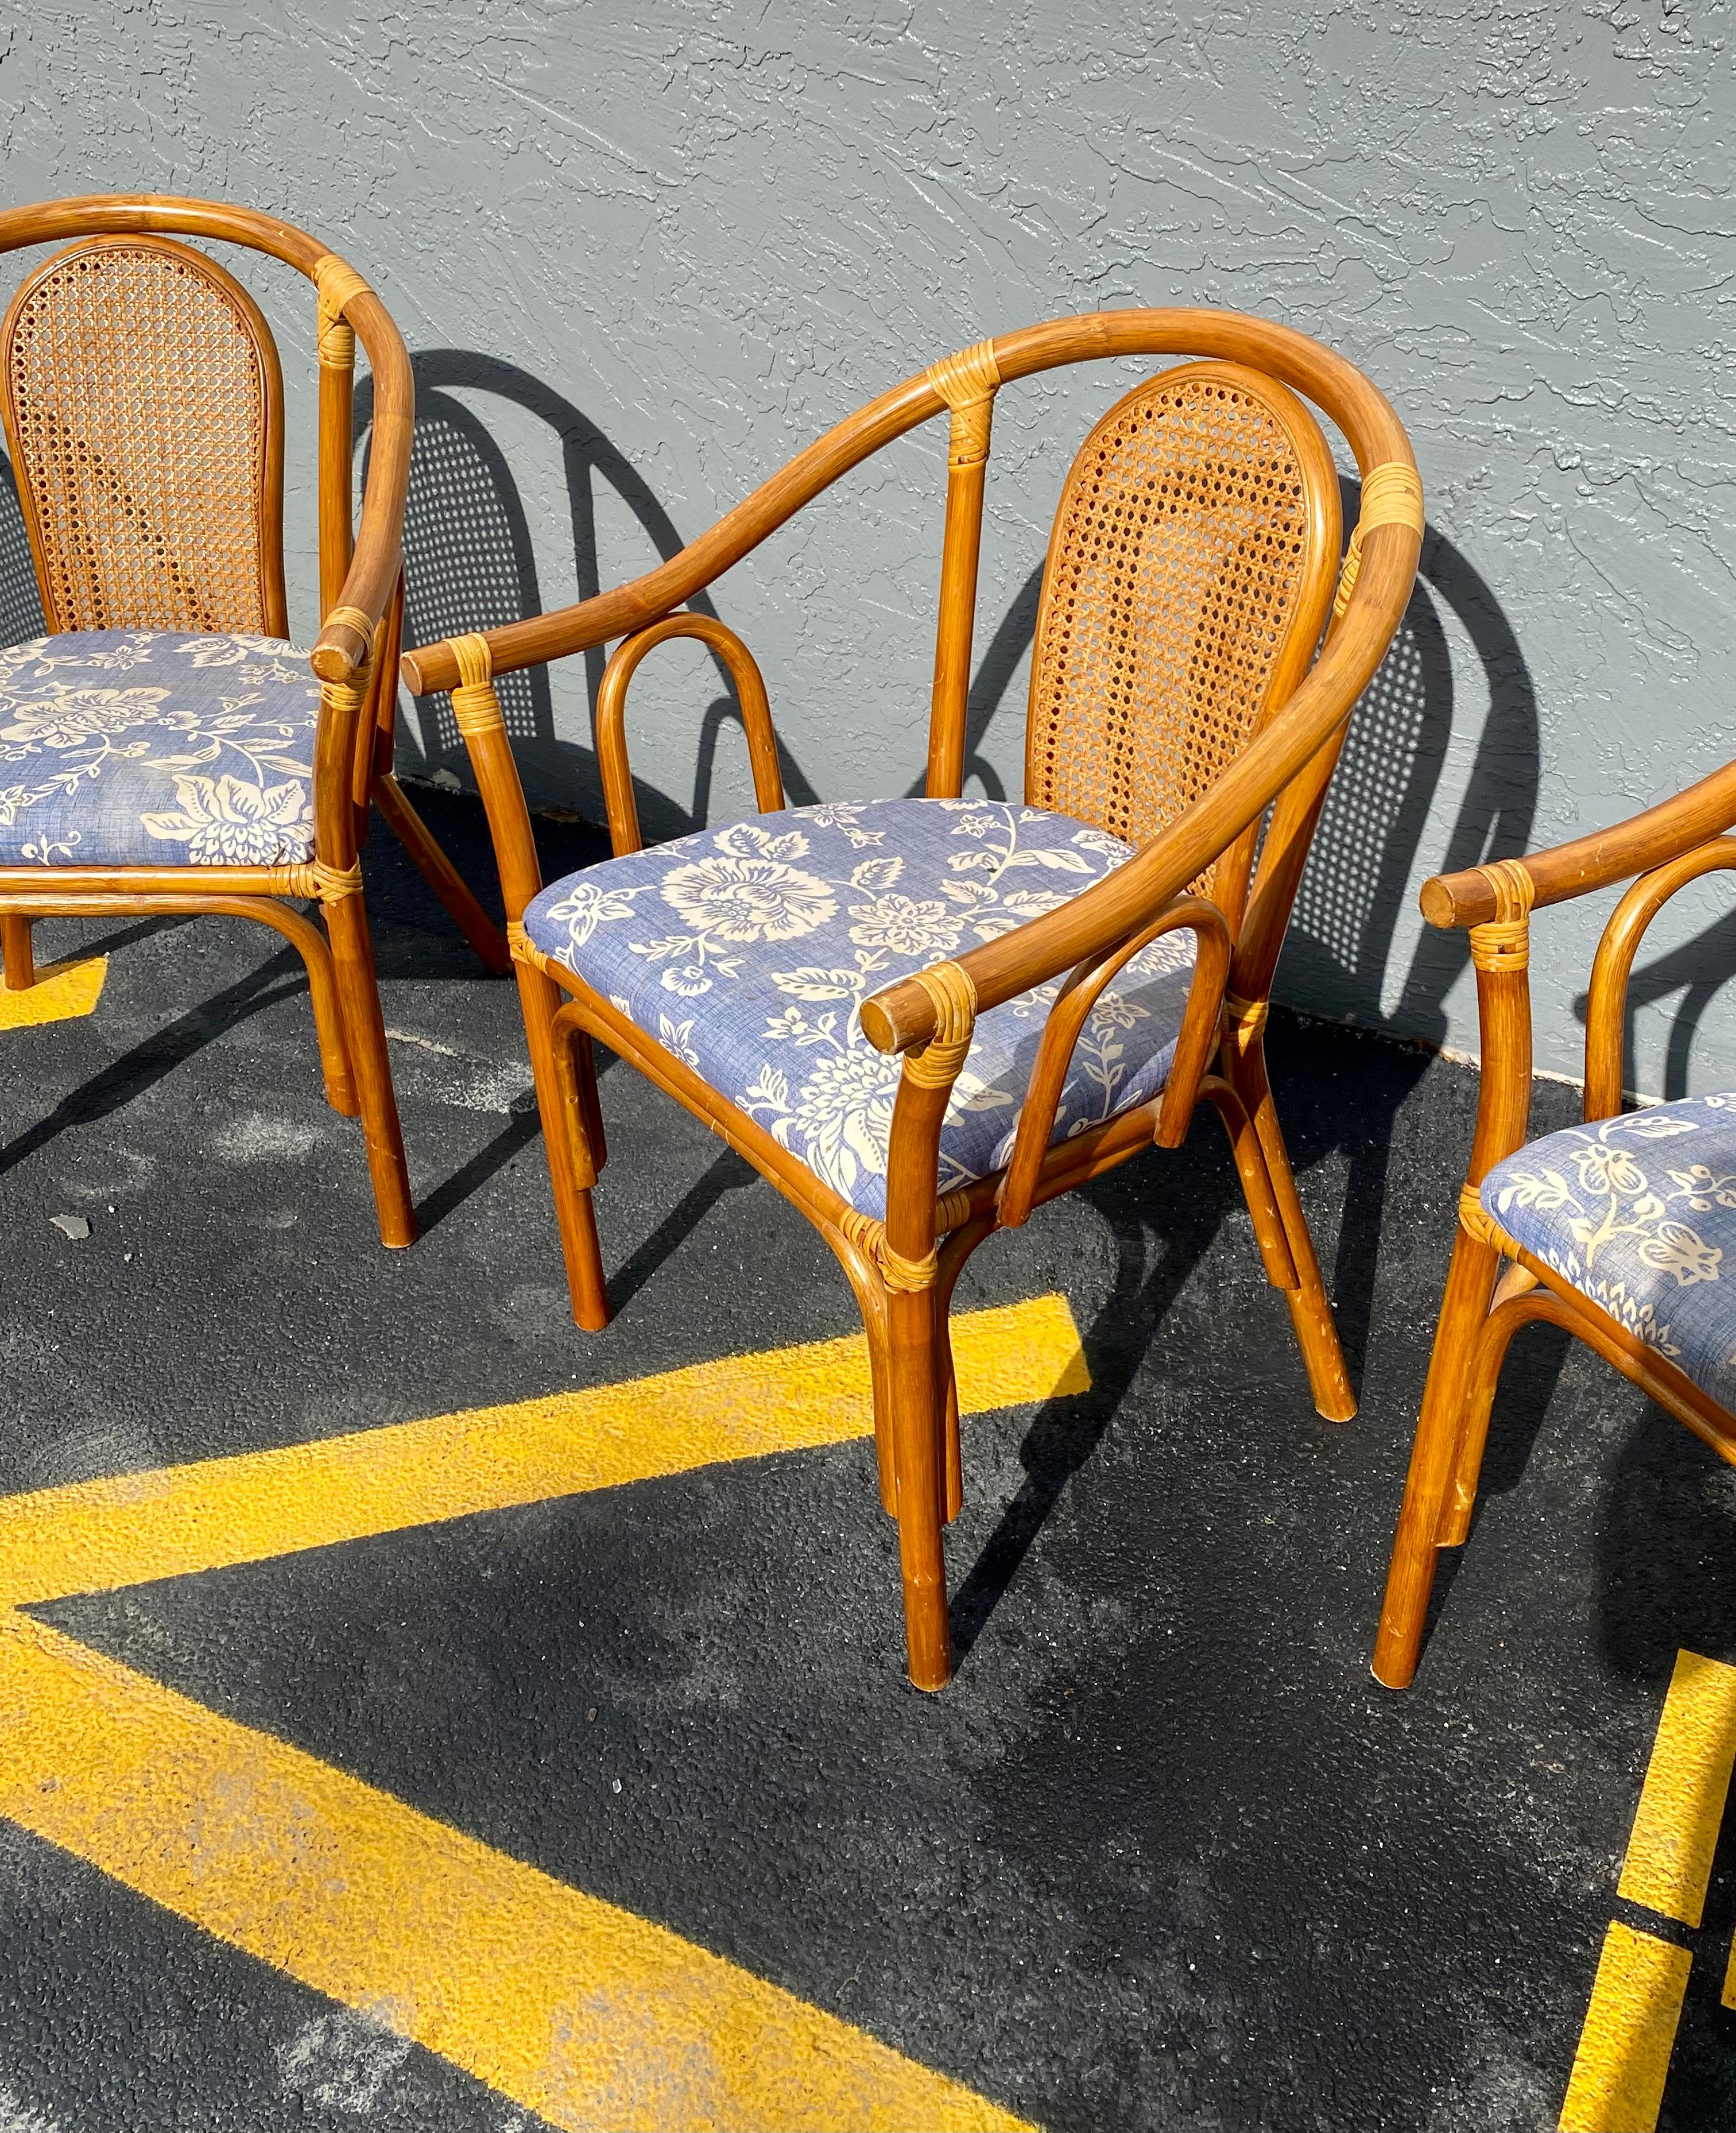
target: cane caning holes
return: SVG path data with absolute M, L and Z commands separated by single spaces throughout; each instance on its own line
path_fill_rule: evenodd
M 135 626 L 263 632 L 262 482 L 267 387 L 252 328 L 224 288 L 191 256 L 151 247 L 106 244 L 61 254 L 17 308 L 4 355 L 17 461 L 14 470 L 36 521 L 53 626 L 62 631 Z
M 1076 460 L 1062 499 L 1046 579 L 1032 691 L 1029 797 L 1137 843 L 1161 828 L 1213 783 L 1251 739 L 1289 625 L 1306 559 L 1307 494 L 1301 463 L 1282 419 L 1262 397 L 1233 381 L 1209 382 L 1196 372 L 1152 382 L 1115 410 Z

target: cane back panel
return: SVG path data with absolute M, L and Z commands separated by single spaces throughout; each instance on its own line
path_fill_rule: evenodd
M 1298 678 L 1325 619 L 1341 527 L 1335 473 L 1321 431 L 1299 399 L 1275 381 L 1236 365 L 1205 362 L 1174 368 L 1128 392 L 1095 426 L 1075 461 L 1062 494 L 1046 563 L 1036 636 L 1027 741 L 1027 800 L 1085 821 L 1137 845 L 1169 824 L 1218 780 L 1277 705 L 1274 681 Z M 1215 867 L 1197 885 L 1212 893 Z
M 165 238 L 139 237 L 89 239 L 56 254 L 22 286 L 0 326 L 0 405 L 50 631 L 137 628 L 286 634 L 281 555 L 281 381 L 276 348 L 259 310 L 234 278 L 200 253 Z

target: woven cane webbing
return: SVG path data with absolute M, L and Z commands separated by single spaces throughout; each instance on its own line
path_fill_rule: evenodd
M 1306 408 L 1283 388 L 1233 365 L 1200 363 L 1168 372 L 1128 393 L 1096 426 L 1075 462 L 1062 494 L 1046 569 L 1034 653 L 1027 733 L 1027 795 L 1030 803 L 1085 820 L 1135 845 L 1150 838 L 1207 791 L 1240 753 L 1263 721 L 1272 674 L 1300 613 L 1308 556 L 1311 498 L 1333 470 L 1324 439 Z M 1209 894 L 1214 869 L 1196 885 Z
M 268 435 L 277 421 L 277 382 L 265 323 L 238 283 L 201 254 L 163 239 L 86 242 L 60 253 L 23 286 L 7 315 L 0 349 L 6 427 L 21 494 L 34 532 L 50 628 L 62 630 L 136 627 L 267 633 L 267 512 L 278 508 L 265 476 Z

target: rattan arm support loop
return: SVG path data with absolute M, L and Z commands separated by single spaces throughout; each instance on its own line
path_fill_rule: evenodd
M 1378 525 L 1394 524 L 1407 527 L 1421 537 L 1425 527 L 1424 501 L 1420 476 L 1413 465 L 1390 460 L 1370 469 L 1363 481 L 1359 518 L 1350 538 L 1333 606 L 1334 620 L 1340 620 L 1349 606 L 1361 568 L 1363 543 L 1366 533 Z
M 955 468 L 977 465 L 988 457 L 994 394 L 1001 381 L 993 339 L 986 339 L 942 359 L 930 366 L 924 375 L 951 412 L 948 465 Z
M 613 851 L 618 857 L 643 849 L 625 734 L 627 689 L 642 660 L 656 646 L 674 638 L 691 638 L 704 643 L 723 663 L 732 680 L 748 747 L 757 806 L 762 813 L 782 811 L 786 805 L 776 737 L 762 675 L 743 638 L 717 617 L 682 611 L 661 618 L 626 638 L 608 660 L 597 694 L 595 739 Z M 471 640 L 487 654 L 486 638 Z
M 1652 923 L 1669 901 L 1686 886 L 1710 873 L 1736 870 L 1736 838 L 1718 837 L 1642 875 L 1622 897 L 1606 924 L 1594 957 L 1586 1004 L 1585 1116 L 1589 1123 L 1614 1115 L 1622 1109 L 1626 999 L 1634 959 Z
M 1173 1144 L 1181 1138 L 1215 1034 L 1219 1002 L 1231 959 L 1229 926 L 1221 911 L 1202 898 L 1181 898 L 1106 955 L 1076 965 L 1048 1012 L 1021 1107 L 1012 1148 L 997 1197 L 998 1220 L 1003 1227 L 1021 1226 L 1032 1211 L 1069 1067 L 1081 1035 L 1103 992 L 1133 958 L 1161 936 L 1175 930 L 1193 929 L 1197 942 L 1195 973 L 1171 1071 L 1176 1100 L 1165 1100 Z
M 1132 859 L 1061 907 L 965 952 L 960 961 L 975 985 L 980 1009 L 991 1008 L 1066 972 L 1082 959 L 1108 951 L 1151 912 L 1160 909 L 1222 855 L 1333 737 L 1348 718 L 1392 641 L 1414 578 L 1417 539 L 1407 527 L 1383 527 L 1366 559 L 1351 609 L 1288 702 L 1254 737 L 1208 792 L 1143 845 Z M 861 1008 L 862 1026 L 871 1043 L 886 1052 L 902 1052 L 927 1039 L 933 1028 L 931 1003 L 912 980 L 904 980 L 870 997 Z

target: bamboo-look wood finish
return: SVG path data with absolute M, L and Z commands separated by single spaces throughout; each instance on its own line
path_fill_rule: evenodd
M 938 1689 L 950 1675 L 942 1530 L 961 1502 L 962 1479 L 947 1312 L 958 1272 L 984 1238 L 1156 1144 L 1179 1144 L 1197 1098 L 1223 1117 L 1268 1277 L 1289 1298 L 1317 1406 L 1345 1418 L 1354 1405 L 1264 1075 L 1262 1031 L 1277 949 L 1344 722 L 1391 640 L 1409 593 L 1421 534 L 1421 494 L 1407 440 L 1386 400 L 1347 363 L 1303 336 L 1231 314 L 1173 311 L 1104 314 L 1027 329 L 950 357 L 841 423 L 682 552 L 641 580 L 565 610 L 406 653 L 402 671 L 412 691 L 452 688 L 497 848 L 576 1320 L 595 1328 L 608 1316 L 590 1193 L 604 1156 L 590 1060 L 575 1035 L 603 1042 L 706 1122 L 809 1217 L 838 1258 L 861 1305 L 870 1353 L 882 1503 L 898 1519 L 911 1678 Z M 495 674 L 588 649 L 624 633 L 599 703 L 599 744 L 617 852 L 640 848 L 623 734 L 625 689 L 641 657 L 666 634 L 697 635 L 720 651 L 737 686 L 762 809 L 773 804 L 776 753 L 758 672 L 734 636 L 676 609 L 854 465 L 944 407 L 952 422 L 926 788 L 931 797 L 959 794 L 992 399 L 1004 383 L 1080 359 L 1181 350 L 1241 366 L 1200 378 L 1258 399 L 1288 440 L 1304 503 L 1267 663 L 1223 763 L 1161 812 L 1134 859 L 1058 910 L 882 993 L 863 1012 L 870 1041 L 905 1057 L 891 1125 L 885 1222 L 863 1217 L 759 1124 L 527 938 L 522 914 L 541 884 L 524 801 L 491 682 Z M 1162 1095 L 1091 1130 L 1050 1146 L 1056 1095 L 1092 998 L 1141 944 L 1174 925 L 1193 927 L 1200 951 L 1170 1081 Z M 1007 1168 L 940 1199 L 936 1194 L 940 1129 L 977 1013 L 1058 976 L 1067 980 L 1049 1023 Z M 1402 515 L 1368 523 L 1354 593 L 1314 660 L 1337 573 L 1340 535 L 1336 481 L 1323 441 L 1294 394 L 1307 394 L 1340 426 L 1364 471 L 1396 465 L 1410 500 Z M 1277 801 L 1255 880 L 1248 874 L 1260 817 Z
M 224 204 L 155 196 L 94 195 L 0 212 L 0 253 L 51 241 L 68 245 L 26 277 L 0 326 L 0 401 L 48 630 L 133 627 L 288 634 L 282 551 L 283 431 L 281 364 L 267 321 L 237 281 L 185 238 L 231 242 L 284 261 L 315 283 L 320 308 L 319 545 L 323 625 L 309 658 L 323 696 L 315 745 L 314 861 L 297 868 L 0 868 L 0 938 L 8 989 L 34 982 L 30 929 L 36 917 L 127 911 L 248 915 L 294 943 L 306 965 L 327 1095 L 339 1110 L 362 1118 L 382 1241 L 406 1245 L 416 1235 L 356 858 L 371 802 L 377 804 L 485 962 L 504 972 L 507 946 L 390 773 L 402 610 L 401 538 L 414 415 L 408 355 L 387 312 L 360 277 L 311 235 L 272 218 Z M 358 534 L 353 529 L 351 416 L 354 349 L 358 334 L 375 377 L 375 426 Z M 205 463 L 200 483 L 178 482 L 172 430 L 190 418 L 200 423 Z M 285 896 L 317 901 L 325 934 L 278 900 Z M 75 388 L 56 373 L 74 352 L 80 366 Z
M 1419 900 L 1429 922 L 1442 927 L 1469 926 L 1477 978 L 1483 1063 L 1478 1115 L 1451 1262 L 1392 1552 L 1373 1666 L 1377 1678 L 1394 1689 L 1408 1686 L 1418 1663 L 1439 1548 L 1461 1546 L 1469 1537 L 1497 1378 L 1513 1332 L 1537 1319 L 1559 1326 L 1585 1342 L 1729 1461 L 1736 1463 L 1736 1420 L 1681 1372 L 1503 1232 L 1484 1211 L 1476 1189 L 1490 1168 L 1524 1144 L 1531 1103 L 1532 1029 L 1527 974 L 1531 911 L 1596 890 L 1642 870 L 1608 921 L 1594 959 L 1587 1016 L 1584 1116 L 1592 1123 L 1621 1111 L 1626 995 L 1635 957 L 1650 923 L 1681 888 L 1711 872 L 1736 870 L 1736 838 L 1716 834 L 1736 824 L 1736 764 L 1619 825 L 1522 859 L 1497 861 L 1426 882 Z

